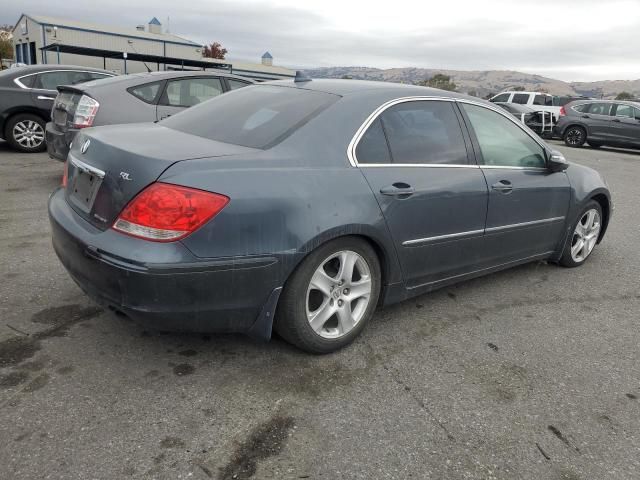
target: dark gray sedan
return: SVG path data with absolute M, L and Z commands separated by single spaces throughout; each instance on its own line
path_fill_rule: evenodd
M 251 86 L 223 95 L 158 123 L 103 127 L 80 132 L 69 155 L 63 184 L 49 199 L 54 249 L 74 280 L 94 299 L 138 321 L 160 329 L 242 332 L 269 339 L 273 326 L 286 340 L 310 352 L 329 352 L 348 344 L 362 331 L 376 309 L 460 281 L 536 260 L 549 260 L 571 268 L 583 264 L 604 236 L 614 208 L 605 182 L 595 170 L 569 163 L 509 114 L 490 103 L 453 93 L 423 87 L 348 80 L 285 81 Z
M 204 71 L 163 71 L 120 76 L 108 80 L 77 85 L 58 87 L 58 93 L 52 108 L 52 121 L 46 124 L 46 139 L 48 152 L 51 157 L 62 161 L 66 160 L 70 145 L 80 129 L 95 126 L 158 121 L 226 92 L 253 84 L 251 80 L 225 73 Z

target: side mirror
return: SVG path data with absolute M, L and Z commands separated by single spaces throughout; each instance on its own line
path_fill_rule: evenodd
M 569 166 L 569 164 L 562 153 L 555 151 L 548 152 L 548 159 L 547 164 L 550 171 L 555 172 L 561 172 L 566 170 Z

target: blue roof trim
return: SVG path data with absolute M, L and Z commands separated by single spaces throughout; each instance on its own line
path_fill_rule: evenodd
M 57 25 L 49 23 L 42 23 L 34 19 L 27 15 L 23 15 L 27 18 L 34 22 L 44 26 L 51 27 L 57 26 L 57 27 L 71 30 L 80 31 L 118 37 L 131 38 L 155 42 L 162 42 L 162 43 L 179 45 L 188 46 L 196 48 L 201 48 L 201 45 L 194 42 L 179 42 L 177 41 L 143 37 L 132 35 L 107 32 L 100 30 L 87 29 L 83 28 L 63 25 Z
M 149 23 L 151 25 L 161 25 L 160 21 L 155 17 L 153 17 Z

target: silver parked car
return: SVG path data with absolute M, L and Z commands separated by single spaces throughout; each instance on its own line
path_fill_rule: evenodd
M 126 75 L 102 81 L 89 82 L 83 85 L 65 86 L 58 87 L 58 95 L 53 105 L 51 122 L 46 125 L 46 137 L 48 153 L 51 157 L 62 161 L 66 160 L 70 145 L 79 130 L 88 127 L 106 125 L 157 121 L 226 92 L 249 85 L 255 82 L 244 78 L 218 72 L 196 71 L 168 71 Z

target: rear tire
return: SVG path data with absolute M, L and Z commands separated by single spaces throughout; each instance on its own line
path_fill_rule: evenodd
M 307 352 L 322 354 L 333 352 L 351 343 L 362 331 L 374 313 L 378 301 L 381 285 L 381 272 L 377 255 L 371 246 L 365 241 L 355 237 L 342 237 L 322 245 L 305 258 L 287 281 L 278 305 L 274 328 L 279 335 L 290 343 Z
M 566 243 L 562 256 L 559 262 L 562 266 L 570 268 L 581 266 L 587 259 L 593 251 L 597 243 L 602 226 L 603 213 L 600 205 L 596 200 L 591 200 L 587 204 L 581 211 L 573 224 L 570 236 Z
M 45 121 L 38 115 L 27 113 L 19 114 L 12 117 L 7 121 L 5 129 L 5 138 L 10 145 L 15 149 L 22 152 L 29 153 L 41 152 L 46 149 L 45 136 Z
M 577 126 L 571 126 L 564 132 L 563 139 L 566 145 L 570 147 L 579 147 L 583 146 L 586 141 L 587 137 L 586 131 L 583 127 Z

